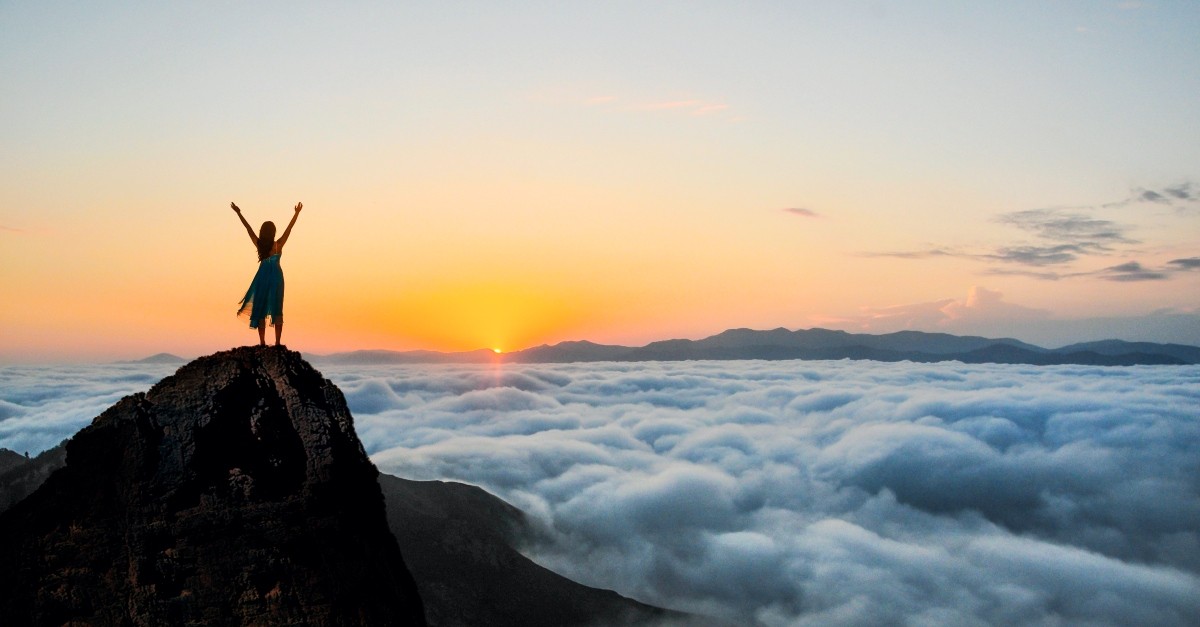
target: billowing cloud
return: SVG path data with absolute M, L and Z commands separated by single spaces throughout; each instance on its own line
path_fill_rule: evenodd
M 886 364 L 867 362 L 653 362 L 507 366 L 504 373 L 538 385 L 507 389 L 487 367 L 459 366 L 342 369 L 331 374 L 336 382 L 353 375 L 347 396 L 375 381 L 425 402 L 355 415 L 361 432 L 390 434 L 366 443 L 381 469 L 404 476 L 459 480 L 484 486 L 534 514 L 544 531 L 527 549 L 540 562 L 573 578 L 662 605 L 710 613 L 741 624 L 1029 624 L 1063 622 L 1106 624 L 1186 624 L 1200 603 L 1200 488 L 1194 482 L 1200 461 L 1192 452 L 1200 445 L 1200 368 L 1120 368 Z M 977 288 L 965 301 L 943 301 L 937 309 L 946 317 L 997 315 L 1010 305 L 996 292 Z M 449 396 L 469 381 L 480 387 Z
M 1048 311 L 1006 302 L 1002 293 L 979 286 L 972 286 L 968 292 L 967 298 L 963 301 L 953 300 L 941 309 L 950 320 L 991 321 L 1002 320 L 1017 321 L 1044 318 L 1050 315 Z
M 163 377 L 172 373 L 176 367 L 138 364 L 113 364 L 100 366 L 14 366 L 0 367 L 0 447 L 22 452 L 37 453 L 54 446 L 75 433 L 103 411 L 126 395 L 145 390 Z
M 345 393 L 365 447 L 383 471 L 420 479 L 451 479 L 482 486 L 526 510 L 541 530 L 525 549 L 535 560 L 574 579 L 655 603 L 750 625 L 981 624 L 1185 625 L 1200 613 L 1200 408 L 1200 366 L 1113 368 L 857 362 L 745 361 L 511 365 L 436 365 L 324 368 Z M 102 408 L 130 388 L 145 389 L 163 372 L 108 366 L 89 370 L 0 368 L 0 446 L 44 436 L 49 407 Z M 1009 306 L 998 293 L 977 287 L 967 299 L 943 301 L 937 311 L 962 318 L 997 314 Z M 54 439 L 86 423 L 90 416 L 64 421 Z

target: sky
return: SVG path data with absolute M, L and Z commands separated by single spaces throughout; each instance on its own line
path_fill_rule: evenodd
M 381 471 L 407 478 L 458 481 L 477 485 L 521 508 L 538 531 L 522 549 L 531 558 L 570 578 L 654 604 L 720 617 L 738 625 L 1192 625 L 1200 605 L 1200 366 L 1110 367 L 887 363 L 863 361 L 756 361 L 463 365 L 339 366 L 317 364 L 343 392 L 365 449 Z M 140 365 L 11 365 L 0 369 L 0 447 L 36 453 L 70 436 L 123 395 L 145 390 L 173 367 Z
M 66 3 L 0 2 L 0 363 L 125 360 L 164 351 L 189 357 L 256 340 L 234 313 L 255 269 L 256 254 L 228 204 L 237 201 L 250 223 L 286 223 L 296 201 L 305 205 L 282 259 L 287 287 L 285 343 L 310 353 L 361 349 L 512 350 L 570 339 L 632 345 L 674 337 L 702 338 L 728 328 L 822 327 L 876 333 L 907 329 L 1012 337 L 1048 346 L 1109 337 L 1200 344 L 1200 7 L 1194 2 L 979 2 L 231 3 Z

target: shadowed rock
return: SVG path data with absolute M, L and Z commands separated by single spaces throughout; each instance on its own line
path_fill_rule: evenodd
M 722 625 L 717 621 L 645 605 L 611 591 L 588 587 L 561 576 L 533 562 L 516 549 L 522 537 L 532 535 L 532 527 L 522 511 L 477 487 L 451 482 L 405 480 L 382 473 L 379 480 L 387 502 L 388 518 L 420 587 L 430 623 L 442 627 L 470 627 L 480 625 L 518 625 L 524 627 L 554 627 L 616 625 Z
M 0 516 L 0 611 L 6 625 L 87 623 L 111 625 L 214 624 L 425 625 L 422 603 L 387 523 L 376 470 L 363 451 L 341 392 L 294 352 L 272 348 L 239 348 L 195 360 L 145 393 L 125 397 L 67 443 L 67 465 L 51 475 L 39 489 Z
M 0 513 L 25 498 L 34 491 L 56 470 L 65 464 L 65 443 L 43 452 L 32 459 L 5 449 L 0 449 Z

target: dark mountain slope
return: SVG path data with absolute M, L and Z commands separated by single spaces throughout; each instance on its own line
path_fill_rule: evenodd
M 610 591 L 587 587 L 562 577 L 534 563 L 516 550 L 516 540 L 530 532 L 523 512 L 479 488 L 452 482 L 406 480 L 384 474 L 379 479 L 387 501 L 388 518 L 423 597 L 430 624 L 440 627 L 465 627 L 479 625 L 520 625 L 526 627 L 656 624 L 668 617 L 680 624 L 688 617 L 691 625 L 700 625 L 702 620 L 638 603 Z

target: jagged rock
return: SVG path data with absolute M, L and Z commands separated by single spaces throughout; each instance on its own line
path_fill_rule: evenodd
M 273 348 L 240 348 L 197 359 L 144 393 L 125 397 L 67 443 L 67 465 L 50 476 L 38 490 L 0 515 L 0 611 L 4 624 L 201 625 L 213 624 L 302 625 L 425 625 L 421 600 L 387 524 L 376 470 L 363 451 L 341 392 L 294 352 Z

